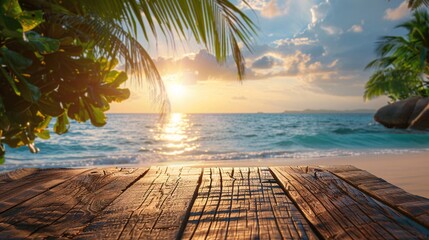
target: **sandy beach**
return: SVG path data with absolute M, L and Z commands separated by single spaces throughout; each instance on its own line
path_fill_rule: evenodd
M 225 166 L 223 167 L 256 166 L 267 166 L 290 165 L 352 165 L 356 167 L 367 171 L 413 194 L 429 198 L 429 159 L 428 152 L 423 152 L 419 153 L 370 155 L 354 156 L 309 159 L 271 159 L 239 160 L 200 162 L 180 162 L 157 164 L 160 165 L 189 165 L 198 167 Z

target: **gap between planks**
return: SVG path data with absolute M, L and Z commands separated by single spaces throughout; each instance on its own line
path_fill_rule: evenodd
M 5 199 L 0 204 L 0 238 L 11 237 L 34 237 L 38 238 L 55 237 L 83 239 L 156 238 L 160 239 L 183 238 L 250 238 L 306 238 L 311 239 L 335 237 L 358 238 L 372 236 L 378 238 L 401 237 L 413 239 L 410 234 L 417 238 L 424 238 L 425 229 L 416 230 L 412 229 L 412 223 L 393 209 L 383 204 L 386 200 L 377 198 L 354 185 L 352 181 L 318 168 L 308 167 L 294 168 L 289 166 L 286 174 L 279 168 L 188 168 L 151 167 L 150 169 L 141 170 L 125 182 L 118 180 L 125 169 L 108 170 L 104 169 L 59 169 L 55 170 L 25 169 L 0 175 L 0 192 Z M 376 209 L 384 209 L 380 216 L 406 224 L 397 230 L 395 223 L 373 223 L 371 214 L 381 212 L 365 207 L 369 205 Z M 342 222 L 340 215 L 334 213 L 343 207 L 354 213 Z M 41 176 L 54 176 L 61 172 L 59 179 L 44 182 Z M 323 196 L 325 190 L 337 193 L 327 198 Z M 304 195 L 316 202 L 306 206 Z M 111 197 L 103 198 L 106 192 L 113 193 Z M 304 186 L 302 193 L 295 190 L 300 186 Z M 66 199 L 72 204 L 60 203 Z M 34 180 L 31 176 L 39 176 L 39 180 Z M 337 224 L 337 227 L 330 225 L 330 221 Z M 98 176 L 90 176 L 93 170 Z M 339 198 L 336 194 L 343 194 L 344 198 Z M 316 209 L 328 209 L 323 213 Z M 320 177 L 317 182 L 312 175 Z M 28 188 L 29 192 L 23 191 L 24 186 Z M 48 209 L 50 214 L 44 213 Z M 35 216 L 27 218 L 31 214 Z
M 346 182 L 357 188 L 363 192 L 399 211 L 429 229 L 429 201 L 425 198 L 411 194 L 396 186 L 364 170 L 359 169 L 353 166 L 348 165 L 344 166 L 320 166 L 329 171 Z
M 365 194 L 337 177 L 331 173 L 320 168 L 304 167 L 273 167 L 271 170 L 280 184 L 284 186 L 288 194 L 301 209 L 307 218 L 317 230 L 324 238 L 357 239 L 369 238 L 376 239 L 426 239 L 429 233 L 429 230 L 408 218 L 397 211 Z

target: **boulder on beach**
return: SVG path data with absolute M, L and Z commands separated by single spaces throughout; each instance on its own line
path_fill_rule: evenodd
M 409 128 L 421 130 L 429 129 L 429 98 L 417 97 L 413 97 L 393 103 L 387 105 L 379 109 L 376 113 L 374 117 L 375 120 L 386 127 L 391 128 L 397 128 L 404 129 Z

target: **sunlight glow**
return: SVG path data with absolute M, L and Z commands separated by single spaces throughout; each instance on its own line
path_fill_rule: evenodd
M 191 131 L 191 124 L 189 119 L 186 114 L 178 113 L 172 113 L 166 120 L 168 121 L 158 126 L 159 135 L 155 139 L 164 143 L 162 148 L 159 149 L 158 153 L 165 155 L 179 155 L 188 152 L 192 151 L 200 145 L 197 144 L 198 136 L 198 132 Z
M 170 97 L 174 99 L 175 97 L 176 99 L 184 96 L 186 92 L 186 90 L 184 86 L 182 84 L 178 83 L 171 83 L 167 85 L 167 92 L 169 96 Z

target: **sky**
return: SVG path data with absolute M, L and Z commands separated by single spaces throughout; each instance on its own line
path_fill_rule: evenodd
M 376 41 L 382 36 L 404 34 L 394 27 L 410 18 L 410 13 L 403 0 L 394 0 L 247 0 L 252 9 L 240 1 L 234 0 L 235 4 L 241 8 L 258 26 L 258 34 L 255 38 L 252 52 L 242 48 L 246 63 L 246 77 L 244 81 L 238 81 L 235 66 L 231 60 L 221 66 L 216 62 L 215 57 L 193 41 L 179 42 L 173 47 L 161 39 L 157 42 L 149 44 L 140 40 L 153 58 L 164 80 L 171 105 L 171 112 L 194 113 L 231 113 L 280 112 L 292 110 L 318 109 L 339 110 L 366 109 L 377 109 L 387 103 L 387 98 L 383 97 L 365 102 L 363 98 L 364 86 L 371 74 L 371 70 L 365 70 L 365 66 L 376 57 L 375 52 Z M 145 88 L 129 85 L 132 95 L 126 102 L 112 104 L 110 113 L 138 113 L 157 112 L 159 108 L 154 104 Z

